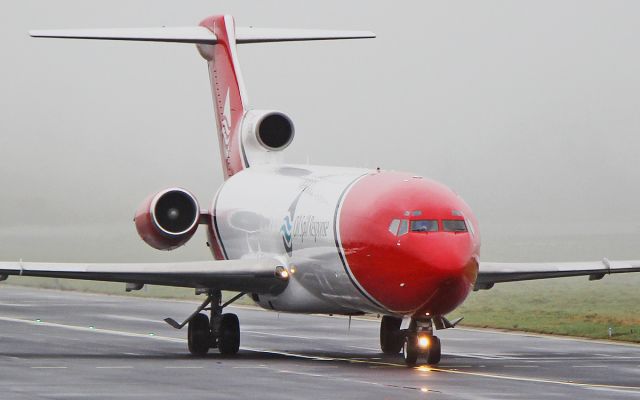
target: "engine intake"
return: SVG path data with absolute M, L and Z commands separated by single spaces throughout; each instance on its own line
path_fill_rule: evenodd
M 255 124 L 255 132 L 256 138 L 260 144 L 268 150 L 279 151 L 285 149 L 292 141 L 294 137 L 295 131 L 293 123 L 289 117 L 282 113 L 277 111 L 275 112 L 269 112 L 262 115 Z
M 151 196 L 144 201 L 136 213 L 134 220 L 138 234 L 150 246 L 160 250 L 172 250 L 185 244 L 193 235 L 196 231 L 200 216 L 200 211 L 198 203 L 194 195 L 182 188 L 170 188 Z

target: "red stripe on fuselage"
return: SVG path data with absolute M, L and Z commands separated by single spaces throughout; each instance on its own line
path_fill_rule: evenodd
M 462 303 L 473 287 L 477 274 L 480 240 L 478 236 L 477 223 L 470 209 L 463 200 L 447 187 L 436 182 L 402 173 L 382 172 L 366 176 L 354 184 L 343 200 L 339 223 L 340 239 L 348 267 L 362 289 L 391 312 L 409 315 L 444 315 Z M 399 237 L 388 230 L 392 219 L 407 220 L 427 219 L 439 221 L 439 232 L 410 232 Z M 468 224 L 472 224 L 474 232 L 455 233 L 442 231 L 441 221 L 446 219 L 466 219 Z

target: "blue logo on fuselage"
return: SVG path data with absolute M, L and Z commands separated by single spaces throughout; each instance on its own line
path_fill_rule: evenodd
M 287 214 L 284 218 L 280 231 L 282 235 L 283 243 L 285 250 L 289 256 L 292 256 L 293 246 L 293 228 L 295 213 L 296 208 L 299 200 L 302 194 L 306 188 L 305 187 L 298 195 L 290 206 L 288 210 Z

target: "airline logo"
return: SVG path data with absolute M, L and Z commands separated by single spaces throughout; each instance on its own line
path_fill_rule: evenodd
M 306 240 L 312 239 L 315 243 L 319 239 L 327 238 L 329 234 L 330 222 L 327 220 L 322 220 L 313 215 L 296 215 L 296 211 L 297 205 L 302 194 L 307 189 L 305 188 L 298 195 L 290 206 L 287 213 L 284 218 L 280 231 L 282 235 L 283 244 L 286 252 L 290 256 L 292 255 L 294 238 L 298 240 L 302 243 Z
M 292 257 L 293 245 L 293 227 L 295 215 L 296 208 L 299 200 L 302 194 L 306 188 L 305 187 L 298 195 L 292 203 L 289 208 L 287 213 L 284 218 L 280 231 L 282 235 L 283 242 L 284 248 L 288 255 Z

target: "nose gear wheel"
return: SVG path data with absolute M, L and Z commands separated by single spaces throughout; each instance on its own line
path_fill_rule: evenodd
M 441 359 L 441 345 L 440 340 L 437 336 L 433 335 L 433 324 L 431 319 L 425 320 L 417 320 L 412 318 L 408 329 L 401 331 L 404 332 L 402 346 L 402 353 L 406 365 L 412 367 L 416 365 L 421 358 L 425 360 L 427 365 L 435 365 L 439 363 Z M 421 341 L 423 344 L 421 347 Z

